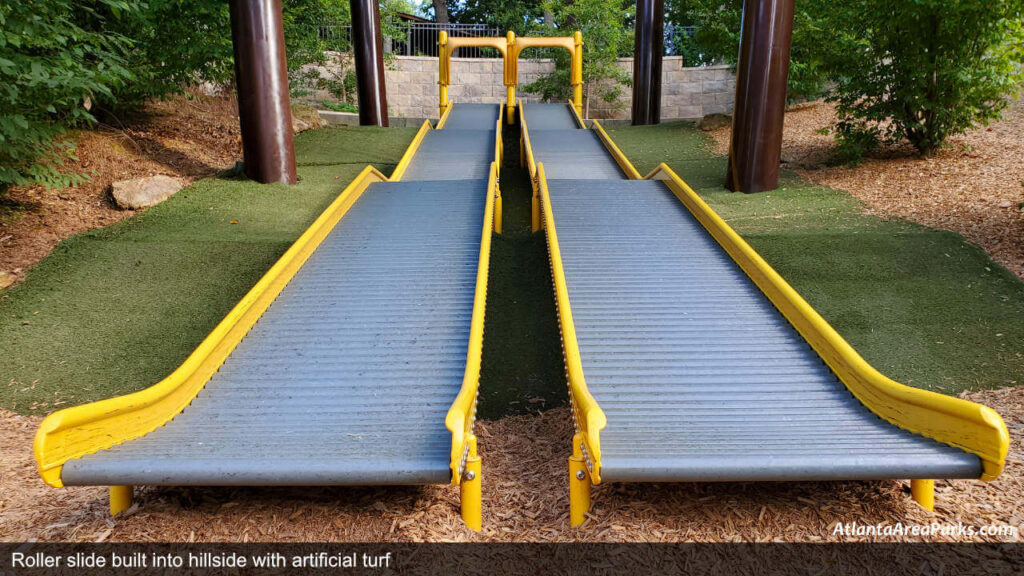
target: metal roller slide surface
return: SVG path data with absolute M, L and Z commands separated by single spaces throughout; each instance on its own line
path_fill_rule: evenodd
M 188 408 L 164 426 L 136 440 L 65 463 L 62 478 L 66 484 L 292 484 L 412 484 L 449 482 L 451 437 L 444 424 L 445 415 L 460 388 L 465 368 L 487 181 L 373 183 L 299 271 Z
M 453 107 L 443 127 L 444 130 L 470 130 L 485 131 L 493 134 L 493 127 L 497 120 L 500 112 L 498 104 L 479 104 L 459 103 Z
M 403 181 L 420 180 L 486 180 L 494 157 L 495 135 L 492 121 L 490 130 L 451 129 L 447 127 L 439 130 L 431 130 L 427 133 L 403 177 Z M 462 106 L 457 104 L 450 115 L 458 117 L 457 112 Z
M 624 179 L 625 175 L 593 131 L 578 128 L 573 119 L 568 104 L 527 104 L 524 108 L 531 146 L 535 160 L 544 163 L 548 179 L 576 179 L 599 180 Z M 568 118 L 568 126 L 562 119 Z
M 662 182 L 641 180 L 547 180 L 586 384 L 607 417 L 607 426 L 601 433 L 602 479 L 609 481 L 709 481 L 928 478 L 978 478 L 982 471 L 979 457 L 903 430 L 880 419 L 853 396 L 781 314 Z

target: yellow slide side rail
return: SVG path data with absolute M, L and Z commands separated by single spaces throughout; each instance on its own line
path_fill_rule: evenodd
M 986 406 L 937 393 L 907 386 L 891 380 L 872 367 L 751 247 L 684 182 L 663 162 L 645 178 L 664 181 L 678 198 L 802 335 L 858 400 L 880 417 L 901 428 L 959 448 L 980 457 L 983 467 L 982 480 L 991 481 L 1002 472 L 1009 445 L 1009 432 L 999 414 Z
M 473 427 L 476 415 L 484 326 L 490 252 L 494 211 L 494 194 L 497 178 L 497 165 L 492 162 L 487 186 L 487 193 L 475 292 L 466 365 L 462 386 L 446 416 L 445 425 L 452 434 L 452 443 L 450 465 L 452 473 L 452 483 L 458 485 L 461 481 L 466 459 L 473 439 Z
M 613 158 L 629 179 L 642 179 L 642 175 L 636 169 L 630 161 L 614 142 L 606 132 L 602 126 L 597 120 L 592 120 L 592 128 L 595 132 Z
M 453 101 L 448 99 L 447 106 L 442 106 L 442 113 L 436 126 L 436 129 L 443 129 L 451 112 L 451 109 L 453 105 Z
M 427 133 L 432 129 L 429 120 L 425 120 L 389 178 L 390 181 L 400 181 L 406 171 L 411 163 L 414 156 L 421 145 Z
M 502 133 L 503 119 L 506 107 L 504 100 L 499 108 L 499 116 L 496 123 L 495 136 L 495 183 L 493 193 L 495 205 L 494 208 L 494 221 L 493 225 L 495 233 L 502 234 L 503 210 L 503 206 L 500 187 L 500 172 L 503 161 L 503 137 Z
M 55 412 L 43 421 L 34 439 L 34 452 L 42 478 L 51 486 L 62 487 L 61 472 L 65 462 L 142 436 L 162 426 L 188 406 L 294 275 L 371 183 L 386 181 L 386 177 L 371 166 L 367 166 L 313 223 L 213 330 L 179 368 L 160 382 L 139 392 L 87 404 Z
M 600 483 L 601 456 L 599 434 L 607 423 L 606 417 L 589 391 L 585 382 L 581 359 L 571 311 L 568 292 L 552 210 L 550 197 L 542 162 L 538 166 L 538 181 L 542 203 L 543 223 L 546 234 L 558 314 L 573 417 L 576 430 L 574 444 L 581 441 L 582 445 L 574 445 L 574 450 L 581 450 L 591 481 L 595 484 Z

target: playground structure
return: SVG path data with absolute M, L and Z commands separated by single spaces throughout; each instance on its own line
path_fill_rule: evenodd
M 508 123 L 513 124 L 515 120 L 516 98 L 516 88 L 518 84 L 518 61 L 522 52 L 529 48 L 559 48 L 567 50 L 570 55 L 570 83 L 573 91 L 572 104 L 578 115 L 582 115 L 582 64 L 583 58 L 582 47 L 583 43 L 581 31 L 576 31 L 572 37 L 518 37 L 511 31 L 507 33 L 506 38 L 470 37 L 450 37 L 443 30 L 439 35 L 439 77 L 440 115 L 443 116 L 450 105 L 447 88 L 451 85 L 451 58 L 456 50 L 467 47 L 494 48 L 501 53 L 504 65 L 503 82 L 506 87 L 505 114 Z
M 524 48 L 537 46 L 569 48 L 575 72 L 583 65 L 580 33 L 568 38 L 441 38 L 441 115 L 435 129 L 425 121 L 390 178 L 367 166 L 173 374 L 141 392 L 55 412 L 40 426 L 34 448 L 41 475 L 50 486 L 109 485 L 113 514 L 130 506 L 133 485 L 252 485 L 457 484 L 461 490 L 463 520 L 475 531 L 481 528 L 481 463 L 473 433 L 478 393 L 491 234 L 501 232 L 502 126 L 507 117 L 521 124 L 520 159 L 529 172 L 533 190 L 533 230 L 546 233 L 575 432 L 569 462 L 571 523 L 582 524 L 590 503 L 590 486 L 601 482 L 778 481 L 910 478 L 914 498 L 925 507 L 933 507 L 933 478 L 997 478 L 1004 465 L 1010 437 L 1001 417 L 986 406 L 894 383 L 870 367 L 775 271 L 664 163 L 643 178 L 597 121 L 582 120 L 576 72 L 572 103 L 509 105 L 515 99 L 515 61 Z M 500 104 L 457 104 L 447 98 L 451 55 L 459 46 L 491 46 L 503 52 L 509 100 Z
M 869 365 L 770 266 L 664 163 L 643 178 L 596 120 L 589 129 L 571 106 L 556 104 L 521 105 L 522 154 L 535 186 L 534 218 L 547 237 L 575 432 L 569 466 L 571 524 L 582 525 L 590 505 L 590 485 L 605 482 L 869 480 L 910 478 L 913 498 L 928 510 L 934 506 L 934 478 L 996 478 L 1003 469 L 1009 443 L 1008 429 L 996 412 L 981 405 L 892 382 Z
M 140 392 L 55 412 L 42 422 L 33 447 L 42 478 L 51 486 L 110 485 L 110 511 L 115 514 L 131 506 L 132 485 L 340 485 L 452 483 L 461 486 L 462 516 L 470 529 L 481 529 L 481 465 L 474 434 L 491 238 L 495 223 L 500 231 L 500 202 L 496 174 L 501 161 L 501 105 L 479 105 L 448 112 L 435 129 L 426 121 L 389 179 L 368 165 L 182 364 L 168 378 Z

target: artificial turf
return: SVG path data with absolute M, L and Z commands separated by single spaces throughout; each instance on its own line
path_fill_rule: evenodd
M 416 129 L 333 128 L 303 133 L 296 141 L 302 181 L 292 188 L 227 179 L 203 179 L 161 205 L 115 225 L 69 238 L 32 270 L 24 283 L 0 293 L 0 407 L 24 413 L 38 413 L 145 388 L 171 372 L 367 162 L 389 174 Z M 665 160 L 743 235 L 878 369 L 906 383 L 949 393 L 1018 383 L 1024 366 L 1024 284 L 956 234 L 864 215 L 848 194 L 810 185 L 787 173 L 781 190 L 750 196 L 722 191 L 724 160 L 711 154 L 704 136 L 687 123 L 667 123 L 660 126 L 612 129 L 610 134 L 643 173 Z M 502 173 L 506 234 L 493 242 L 483 367 L 481 416 L 492 417 L 565 403 L 565 387 L 544 237 L 528 233 L 530 188 L 518 161 L 515 129 L 506 135 L 506 161 Z
M 863 213 L 857 200 L 846 193 L 811 184 L 790 173 L 784 173 L 779 190 L 753 195 L 730 193 L 723 188 L 726 160 L 713 154 L 706 138 L 689 123 L 673 122 L 654 126 L 621 128 L 608 132 L 644 175 L 662 162 L 667 162 L 851 343 L 866 360 L 889 377 L 910 385 L 951 394 L 972 390 L 1020 384 L 1024 368 L 1024 283 L 1003 267 L 991 261 L 981 249 L 952 232 L 933 229 L 900 220 L 885 220 Z

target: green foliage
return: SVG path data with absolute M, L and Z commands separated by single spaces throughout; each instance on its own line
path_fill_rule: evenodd
M 329 110 L 340 112 L 354 113 L 358 112 L 357 106 L 345 101 L 340 102 L 336 102 L 329 100 L 324 100 L 322 103 L 323 107 Z
M 618 55 L 632 44 L 633 35 L 625 23 L 633 18 L 635 3 L 629 0 L 546 0 L 542 6 L 554 16 L 554 26 L 541 26 L 533 33 L 544 35 L 557 36 L 572 35 L 577 29 L 582 31 L 584 41 L 583 56 L 584 107 L 588 109 L 591 98 L 596 96 L 606 102 L 615 102 L 621 94 L 623 87 L 631 84 L 631 76 L 617 65 Z M 570 55 L 565 50 L 557 50 L 554 54 L 556 71 L 522 88 L 524 92 L 540 94 L 545 100 L 565 100 L 571 97 L 570 70 Z
M 127 56 L 133 75 L 133 81 L 116 95 L 110 105 L 120 107 L 140 104 L 149 98 L 158 98 L 181 92 L 187 86 L 205 82 L 221 85 L 231 82 L 234 72 L 229 7 L 223 0 L 146 0 L 143 8 L 114 31 L 132 39 L 134 47 Z M 298 81 L 301 68 L 309 63 L 324 63 L 324 50 L 346 50 L 341 38 L 319 38 L 320 25 L 344 25 L 349 21 L 348 2 L 344 0 L 282 0 L 283 23 L 290 80 Z
M 998 117 L 1009 95 L 1018 96 L 1024 77 L 1024 0 L 909 0 L 894 2 L 887 0 L 853 0 L 835 5 L 829 15 L 837 34 L 833 41 L 836 45 L 830 64 L 838 86 L 832 99 L 838 106 L 837 136 L 847 149 L 868 142 L 908 140 L 922 155 L 932 154 L 948 137 Z M 857 27 L 839 28 L 841 22 L 858 22 Z
M 477 23 L 486 24 L 497 27 L 503 33 L 507 31 L 512 31 L 519 35 L 524 35 L 530 32 L 534 24 L 543 14 L 542 0 L 526 0 L 515 2 L 511 2 L 507 0 L 466 0 L 449 6 L 450 21 L 456 23 Z
M 128 39 L 117 33 L 99 33 L 97 26 L 133 14 L 135 4 L 125 0 L 49 0 L 42 2 L 24 1 L 0 3 L 0 194 L 12 185 L 35 183 L 50 185 L 67 185 L 81 178 L 60 174 L 63 158 L 70 155 L 73 143 L 62 137 L 69 127 L 87 125 L 95 120 L 89 110 L 94 99 L 108 97 L 130 77 L 122 55 L 129 44 Z
M 743 0 L 670 0 L 666 5 L 666 20 L 680 26 L 693 26 L 697 28 L 693 35 L 680 34 L 676 38 L 676 50 L 683 56 L 685 66 L 721 63 L 735 66 L 740 42 Z M 819 97 L 824 93 L 828 79 L 824 64 L 833 46 L 830 40 L 835 31 L 829 31 L 824 21 L 834 8 L 834 3 L 821 0 L 802 0 L 796 3 L 789 75 L 787 88 L 789 100 L 812 99 Z M 839 22 L 843 28 L 850 28 L 849 22 Z

